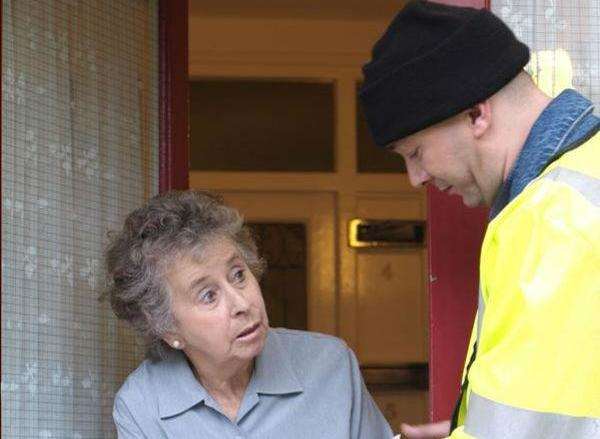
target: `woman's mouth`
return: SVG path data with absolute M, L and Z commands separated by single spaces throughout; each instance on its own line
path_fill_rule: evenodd
M 248 327 L 241 332 L 240 332 L 236 338 L 238 340 L 246 340 L 250 339 L 256 335 L 258 334 L 258 330 L 260 327 L 260 322 L 259 322 L 249 327 Z

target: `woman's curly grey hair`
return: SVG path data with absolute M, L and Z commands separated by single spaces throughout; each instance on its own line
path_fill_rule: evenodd
M 256 245 L 249 230 L 238 211 L 225 205 L 219 197 L 208 192 L 190 191 L 174 191 L 154 197 L 144 206 L 129 214 L 121 231 L 109 234 L 110 242 L 106 252 L 105 259 L 110 286 L 106 294 L 116 316 L 128 322 L 145 341 L 148 358 L 161 359 L 172 349 L 161 337 L 174 326 L 171 310 L 171 298 L 165 276 L 167 267 L 179 256 L 197 252 L 214 238 L 227 237 L 236 245 L 252 273 L 259 280 L 264 270 L 264 262 L 258 255 Z

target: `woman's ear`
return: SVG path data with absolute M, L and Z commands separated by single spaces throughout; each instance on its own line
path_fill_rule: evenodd
M 183 349 L 184 345 L 183 340 L 174 332 L 168 332 L 163 335 L 162 340 L 173 348 L 176 349 Z
M 491 125 L 491 105 L 489 100 L 486 100 L 471 107 L 467 112 L 470 122 L 470 128 L 475 138 L 480 138 L 487 132 Z

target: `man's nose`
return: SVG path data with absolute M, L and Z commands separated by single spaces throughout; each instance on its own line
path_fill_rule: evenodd
M 419 165 L 408 160 L 407 159 L 406 165 L 410 183 L 414 187 L 420 187 L 422 186 L 431 180 L 431 176 Z

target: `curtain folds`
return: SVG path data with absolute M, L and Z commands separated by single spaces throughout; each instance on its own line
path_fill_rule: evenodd
M 574 88 L 590 99 L 595 105 L 597 115 L 600 107 L 600 0 L 491 0 L 491 10 L 508 23 L 518 37 L 528 44 L 532 51 L 532 59 L 527 68 L 542 89 L 554 97 L 566 88 Z
M 124 215 L 158 191 L 158 38 L 157 5 L 156 1 L 103 0 L 3 0 L 2 55 L 2 438 L 101 438 L 114 436 L 111 416 L 113 395 L 143 354 L 129 330 L 113 318 L 108 306 L 97 299 L 104 286 L 102 255 L 108 230 L 117 228 Z

